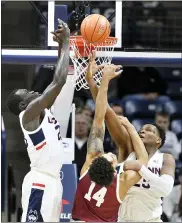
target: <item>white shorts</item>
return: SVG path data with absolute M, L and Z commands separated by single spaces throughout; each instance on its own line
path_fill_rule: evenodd
M 159 218 L 154 218 L 156 219 L 152 219 L 147 221 L 142 221 L 145 222 L 164 222 Z M 117 221 L 120 222 L 131 222 L 133 221 L 120 220 Z M 138 219 L 137 222 L 139 222 Z
M 22 204 L 23 212 L 21 222 L 58 222 L 60 221 L 60 217 L 62 205 L 62 195 L 63 191 L 60 177 L 54 177 L 50 175 L 42 173 L 35 171 L 30 171 L 25 177 L 22 186 Z

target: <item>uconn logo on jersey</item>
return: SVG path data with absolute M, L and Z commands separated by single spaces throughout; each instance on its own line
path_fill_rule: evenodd
M 53 117 L 48 117 L 48 123 L 53 124 L 55 125 L 55 129 L 57 132 L 58 140 L 61 140 L 62 139 L 60 133 L 60 126 L 56 119 Z
M 141 183 L 135 184 L 134 186 L 139 187 L 146 188 L 144 189 L 149 189 L 150 187 L 150 182 L 144 179 L 143 180 L 142 178 Z M 148 169 L 152 172 L 157 175 L 160 175 L 160 170 L 162 169 L 155 167 L 152 168 L 148 167 Z

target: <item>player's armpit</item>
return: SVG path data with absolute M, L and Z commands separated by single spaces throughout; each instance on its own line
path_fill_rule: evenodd
M 141 178 L 141 177 L 137 172 L 130 170 L 124 172 L 120 175 L 119 186 L 119 191 L 120 199 L 123 200 L 129 189 L 137 183 Z
M 175 165 L 176 167 L 175 161 L 172 155 L 170 154 L 164 154 L 163 157 L 163 165 L 161 170 L 161 174 L 159 175 L 163 175 L 166 174 L 172 176 L 174 179 L 175 173 Z

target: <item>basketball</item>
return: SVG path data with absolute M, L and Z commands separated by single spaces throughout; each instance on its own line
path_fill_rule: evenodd
M 83 20 L 83 21 L 81 25 L 81 34 L 83 38 L 87 41 L 91 43 L 101 43 L 103 42 L 109 37 L 111 29 L 109 21 L 103 16 L 99 14 L 92 14 L 88 16 Z

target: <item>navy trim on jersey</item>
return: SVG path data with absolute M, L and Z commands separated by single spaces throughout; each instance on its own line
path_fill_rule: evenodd
M 39 144 L 43 141 L 45 140 L 45 136 L 43 132 L 42 127 L 39 131 L 33 134 L 29 134 L 30 139 L 31 139 L 34 146 L 38 145 Z
M 119 174 L 120 168 L 120 166 L 117 166 L 116 168 L 117 174 Z
M 41 214 L 41 210 L 42 200 L 44 192 L 44 190 L 33 188 L 32 188 L 29 200 L 28 208 L 26 218 L 26 222 L 43 222 L 43 218 Z

